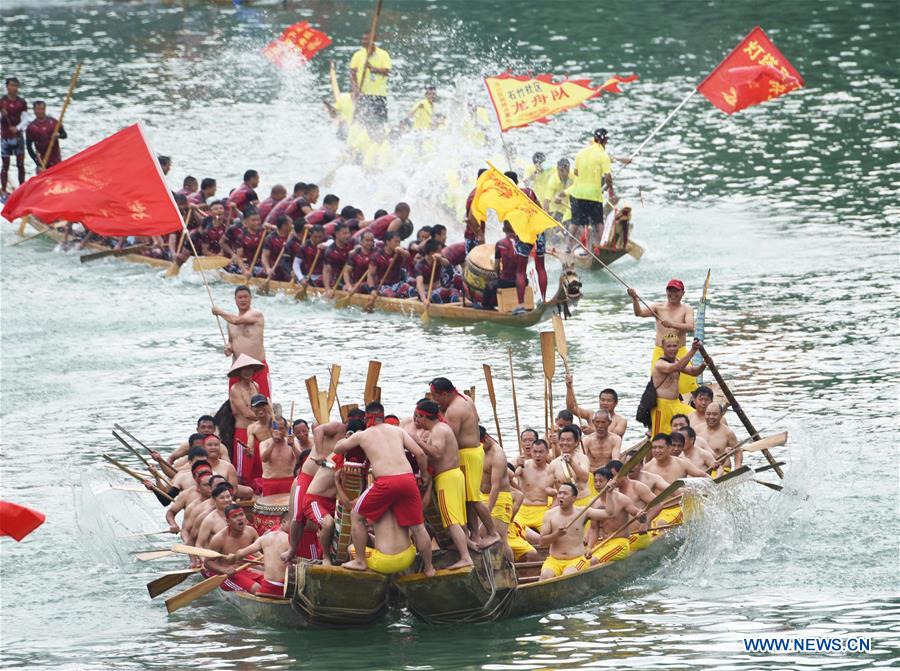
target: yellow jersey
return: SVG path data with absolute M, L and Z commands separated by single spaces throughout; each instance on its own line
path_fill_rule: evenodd
M 524 185 L 532 188 L 542 205 L 547 196 L 547 183 L 552 173 L 556 172 L 546 169 L 537 170 L 536 166 L 532 164 L 525 169 L 524 176 Z
M 366 50 L 363 46 L 353 54 L 350 63 L 350 70 L 356 70 L 356 80 L 361 90 L 362 95 L 373 96 L 387 96 L 387 75 L 373 73 L 371 68 L 382 69 L 391 69 L 391 60 L 388 52 L 378 47 L 374 48 L 372 55 L 368 58 L 369 66 L 365 81 L 362 80 L 366 62 Z
M 411 113 L 413 124 L 412 128 L 416 130 L 423 129 L 428 129 L 432 127 L 433 119 L 433 104 L 427 98 L 419 101 L 414 107 Z
M 568 192 L 570 196 L 580 200 L 586 200 L 604 203 L 603 186 L 603 178 L 606 174 L 611 173 L 611 162 L 605 149 L 601 144 L 592 141 L 590 145 L 581 150 L 577 155 L 575 161 L 575 171 L 574 182 Z
M 548 202 L 548 213 L 555 218 L 557 214 L 561 215 L 559 219 L 562 223 L 571 220 L 571 211 L 569 195 L 566 191 L 572 185 L 573 181 L 571 173 L 564 184 L 563 184 L 559 177 L 558 171 L 554 170 L 547 181 L 545 198 Z

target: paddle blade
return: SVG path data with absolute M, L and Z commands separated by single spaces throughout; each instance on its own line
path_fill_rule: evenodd
M 760 473 L 765 471 L 770 470 L 776 467 L 781 467 L 787 464 L 781 460 L 780 462 L 778 462 L 754 469 L 754 473 Z
M 785 431 L 763 439 L 750 443 L 742 448 L 745 452 L 755 452 L 774 447 L 782 446 L 786 444 L 788 436 L 788 432 Z
M 173 262 L 167 270 L 164 277 L 169 278 L 175 277 L 175 276 L 179 275 L 180 271 L 180 267 L 177 263 Z
M 215 590 L 228 578 L 223 574 L 206 579 L 194 586 L 166 600 L 166 608 L 169 614 L 173 613 L 181 608 L 186 606 L 205 595 Z
M 621 479 L 628 475 L 628 474 L 637 464 L 642 462 L 651 448 L 651 443 L 649 439 L 645 437 L 642 441 L 632 448 L 637 450 L 623 465 L 617 476 L 617 479 Z
M 193 257 L 193 262 L 192 267 L 195 272 L 206 271 L 212 271 L 224 268 L 230 264 L 230 259 L 220 256 L 201 256 L 199 257 Z
M 370 360 L 368 364 L 367 374 L 364 392 L 364 402 L 367 404 L 376 399 L 375 394 L 375 389 L 378 383 L 381 367 L 382 365 L 380 361 L 374 360 Z
M 191 575 L 200 571 L 199 567 L 197 568 L 167 573 L 156 579 L 148 583 L 147 587 L 150 598 L 154 598 L 183 582 Z
M 555 337 L 556 348 L 564 362 L 567 362 L 568 358 L 568 348 L 567 341 L 561 316 L 555 313 L 552 318 L 553 330 Z
M 327 394 L 327 412 L 330 413 L 334 405 L 337 393 L 337 388 L 339 383 L 341 371 L 341 366 L 337 364 L 332 364 L 329 376 L 329 386 Z
M 758 484 L 762 485 L 775 491 L 781 491 L 785 488 L 782 486 L 777 484 L 759 480 L 753 480 Z
M 648 504 L 645 506 L 644 511 L 649 510 L 665 501 L 673 496 L 678 490 L 684 486 L 684 480 L 675 480 Z
M 626 248 L 626 252 L 636 260 L 640 260 L 645 252 L 645 248 L 639 243 L 633 240 L 629 240 L 628 244 Z
M 728 473 L 726 473 L 712 480 L 717 484 L 720 484 L 729 480 L 745 474 L 751 470 L 749 465 L 744 465 L 739 468 Z
M 496 406 L 496 398 L 492 375 L 491 366 L 485 363 L 483 366 L 483 370 L 490 401 L 493 406 Z
M 145 552 L 134 555 L 137 560 L 142 561 L 151 561 L 172 556 L 176 554 L 170 550 L 159 550 L 157 551 Z
M 10 502 L 0 501 L 0 535 L 10 536 L 19 542 L 43 523 L 46 519 L 44 514 L 26 507 Z
M 175 553 L 192 555 L 194 556 L 214 559 L 223 557 L 220 553 L 209 549 L 181 544 L 173 544 L 171 547 L 171 551 Z
M 555 340 L 555 336 L 554 332 L 541 332 L 540 337 L 541 351 L 544 375 L 550 381 L 555 373 L 555 355 L 556 351 Z
M 350 296 L 338 298 L 335 302 L 335 307 L 338 309 L 343 309 L 349 306 L 350 300 Z

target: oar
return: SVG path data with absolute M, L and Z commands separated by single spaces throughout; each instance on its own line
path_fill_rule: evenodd
M 185 554 L 207 559 L 226 559 L 228 556 L 210 549 L 182 544 L 174 544 L 171 548 L 172 553 Z M 259 564 L 263 564 L 264 560 L 248 560 L 245 562 Z
M 200 567 L 170 572 L 164 574 L 160 577 L 148 583 L 147 587 L 150 597 L 153 598 L 165 592 L 181 583 L 190 576 L 201 571 Z
M 257 295 L 268 295 L 270 291 L 270 286 L 272 275 L 278 267 L 284 254 L 288 243 L 295 235 L 293 230 L 286 239 L 273 265 L 270 273 L 268 273 L 266 278 L 262 285 L 257 290 Z
M 101 454 L 102 458 L 137 480 L 143 483 L 144 479 L 141 476 L 105 454 Z M 151 485 L 151 487 L 156 493 L 174 503 L 174 499 L 166 492 L 155 485 Z
M 180 270 L 177 260 L 183 249 L 186 238 L 188 235 L 188 230 L 194 211 L 194 205 L 189 205 L 188 211 L 183 218 L 183 226 L 175 256 L 165 274 L 164 277 L 169 278 L 173 277 L 179 274 Z
M 80 262 L 84 263 L 110 256 L 120 256 L 142 251 L 148 249 L 151 245 L 147 242 L 127 247 L 105 250 L 98 252 L 91 253 L 80 256 Z
M 756 473 L 760 473 L 771 469 L 774 467 L 771 465 L 768 465 L 757 468 L 755 468 L 754 471 Z M 778 462 L 778 466 L 783 466 L 787 463 L 782 461 Z
M 682 487 L 684 486 L 684 480 L 675 480 L 665 489 L 642 509 L 640 513 L 631 517 L 622 525 L 610 534 L 594 545 L 594 548 L 616 537 L 640 517 L 656 506 L 662 503 Z M 587 510 L 587 507 L 580 512 L 579 516 Z M 568 528 L 575 520 L 565 527 Z
M 135 559 L 142 561 L 150 561 L 176 555 L 170 550 L 158 550 L 148 552 L 138 553 L 134 555 Z
M 554 332 L 540 332 L 540 341 L 543 369 L 545 381 L 544 389 L 545 411 L 545 430 L 549 438 L 549 427 L 552 420 L 552 378 L 555 372 L 555 353 L 556 353 Z
M 378 297 L 378 293 L 385 280 L 389 275 L 398 257 L 400 256 L 399 251 L 396 251 L 388 266 L 377 285 L 371 298 L 364 308 L 364 311 L 368 312 L 372 312 L 376 301 Z
M 326 399 L 326 409 L 329 416 L 334 405 L 337 394 L 337 389 L 339 382 L 341 370 L 341 366 L 337 364 L 332 364 L 329 371 L 329 386 Z
M 617 474 L 579 513 L 572 521 L 568 523 L 564 529 L 568 529 L 573 524 L 607 491 L 612 489 L 615 484 L 626 476 L 638 463 L 642 462 L 644 458 L 651 448 L 651 444 L 648 439 L 644 439 L 637 450 L 625 463 Z M 657 499 L 667 492 L 672 486 L 671 484 Z M 653 501 L 645 510 L 653 506 Z
M 38 232 L 22 238 L 14 242 L 9 245 L 10 247 L 14 247 L 28 241 L 44 235 L 52 231 L 57 231 L 60 230 L 52 226 L 47 226 L 47 227 L 39 231 Z M 23 218 L 24 222 L 28 218 Z
M 320 424 L 324 423 L 328 420 L 323 414 L 323 409 L 319 401 L 319 391 L 316 376 L 308 377 L 305 382 L 313 414 L 316 422 Z
M 698 350 L 706 363 L 710 371 L 724 393 L 732 408 L 739 418 L 747 431 L 753 437 L 759 437 L 759 434 L 745 414 L 718 370 L 715 364 L 702 343 L 698 346 Z M 774 457 L 767 449 L 763 449 L 763 453 L 770 464 L 774 465 L 777 463 Z M 772 466 L 779 478 L 784 479 L 784 474 L 780 467 Z
M 738 477 L 747 473 L 751 470 L 748 465 L 744 465 L 739 468 L 732 471 L 719 476 L 713 479 L 713 482 L 717 484 L 721 484 L 731 479 Z
M 376 360 L 370 360 L 368 364 L 367 374 L 364 391 L 364 403 L 367 404 L 373 401 L 379 400 L 377 390 L 378 381 L 382 364 Z
M 335 307 L 342 309 L 348 306 L 352 297 L 367 278 L 367 273 L 364 273 L 362 277 L 355 283 L 347 293 L 347 295 L 335 301 Z
M 228 577 L 225 573 L 207 579 L 173 597 L 166 600 L 166 606 L 168 613 L 172 613 L 183 607 L 188 605 L 197 599 L 217 589 Z M 251 564 L 245 563 L 237 568 L 235 572 L 239 572 L 248 568 Z
M 153 456 L 154 451 L 118 423 L 114 423 L 114 428 L 135 442 L 146 450 Z M 172 466 L 168 464 L 160 464 L 160 466 L 167 477 L 172 478 L 178 471 Z M 170 475 L 166 470 L 166 466 L 172 470 Z
M 715 466 L 710 468 L 709 470 L 717 469 L 729 459 L 733 455 L 742 450 L 749 453 L 761 451 L 767 452 L 768 448 L 782 446 L 787 443 L 788 433 L 785 431 L 763 439 L 755 441 L 747 445 L 743 446 L 740 444 L 736 446 L 717 459 Z M 769 466 L 777 471 L 781 468 L 777 461 Z
M 250 265 L 248 273 L 245 274 L 245 279 L 249 280 L 251 277 L 265 241 L 269 234 L 267 231 L 263 230 L 263 232 L 254 254 L 253 258 Z
M 423 312 L 421 314 L 421 320 L 423 324 L 428 324 L 430 321 L 430 315 L 428 314 L 435 275 L 438 263 L 437 259 L 433 259 L 428 289 Z
M 500 447 L 503 449 L 502 435 L 499 423 L 496 398 L 492 375 L 491 367 L 486 362 L 483 366 L 483 370 L 489 397 L 493 412 L 495 426 Z M 520 454 L 521 452 L 521 444 L 520 446 Z
M 71 101 L 73 92 L 81 72 L 82 64 L 78 63 L 71 79 L 65 101 L 47 147 L 41 161 L 41 167 L 45 168 L 49 160 L 58 137 L 59 131 L 62 126 L 64 117 L 68 107 Z
M 295 294 L 294 297 L 296 301 L 304 301 L 307 299 L 309 282 L 310 282 L 312 273 L 315 268 L 321 253 L 321 248 L 317 248 L 317 250 L 307 275 L 301 282 L 300 287 Z
M 565 372 L 567 376 L 571 374 L 569 364 L 568 345 L 562 319 L 557 313 L 552 318 L 556 349 L 559 353 L 564 365 Z M 574 399 L 574 387 L 571 391 Z M 576 410 L 578 406 L 576 399 L 575 404 Z
M 146 465 L 151 475 L 159 472 L 154 465 L 150 464 L 143 456 L 114 431 L 111 433 L 116 439 Z M 168 487 L 171 487 L 171 482 L 163 475 L 155 476 L 159 480 L 161 479 L 163 484 Z
M 171 534 L 170 529 L 163 529 L 165 530 L 156 531 L 135 533 L 122 536 L 118 536 L 118 538 L 122 539 L 144 537 L 158 535 Z
M 511 380 L 512 398 L 514 408 L 517 442 L 519 446 L 520 455 L 523 451 L 521 441 L 521 433 L 516 393 L 515 386 L 512 353 L 512 349 L 508 345 L 508 355 Z
M 781 491 L 785 488 L 780 485 L 756 479 L 754 479 L 754 482 L 776 491 Z

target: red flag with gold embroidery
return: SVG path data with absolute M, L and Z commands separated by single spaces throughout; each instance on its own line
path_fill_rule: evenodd
M 804 85 L 802 77 L 767 37 L 758 25 L 710 74 L 696 89 L 714 105 L 727 114 L 773 99 Z
M 323 32 L 311 27 L 307 21 L 302 21 L 286 28 L 280 36 L 268 44 L 263 50 L 263 55 L 277 66 L 283 67 L 292 63 L 296 63 L 301 59 L 307 61 L 311 60 L 314 55 L 332 43 L 331 39 Z
M 31 213 L 46 223 L 61 220 L 81 223 L 93 232 L 103 236 L 153 236 L 171 233 L 182 228 L 182 221 L 171 192 L 164 179 L 156 157 L 148 145 L 139 123 L 124 129 L 31 178 L 15 190 L 3 208 L 2 214 L 8 221 Z
M 580 105 L 604 92 L 621 93 L 619 84 L 632 82 L 638 79 L 638 75 L 624 76 L 613 76 L 602 85 L 594 87 L 588 79 L 568 80 L 554 82 L 550 73 L 533 76 L 515 76 L 508 72 L 501 75 L 484 78 L 502 132 L 512 128 L 527 126 L 533 122 L 547 123 L 550 116 Z

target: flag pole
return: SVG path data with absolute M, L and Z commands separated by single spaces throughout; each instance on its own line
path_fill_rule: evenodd
M 200 256 L 194 243 L 188 231 L 185 218 L 181 218 L 181 222 L 183 229 L 183 234 L 187 240 L 194 254 L 194 258 L 199 258 Z M 215 307 L 214 300 L 202 264 L 199 267 L 200 273 L 210 301 L 211 307 Z M 217 325 L 226 348 L 228 345 L 228 341 L 221 324 L 220 318 L 216 316 Z
M 621 173 L 627 166 L 643 149 L 650 141 L 686 104 L 697 92 L 696 86 L 679 104 L 648 136 L 627 159 L 628 162 L 617 172 Z
M 48 146 L 41 161 L 41 168 L 45 169 L 48 162 L 54 146 L 57 141 L 58 135 L 67 109 L 71 101 L 72 95 L 80 74 L 82 66 L 80 62 L 76 67 L 75 71 L 71 79 L 66 98 L 59 117 L 55 126 Z

